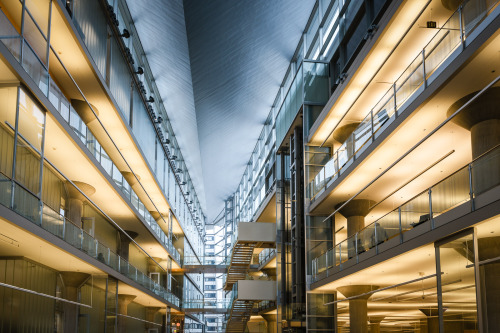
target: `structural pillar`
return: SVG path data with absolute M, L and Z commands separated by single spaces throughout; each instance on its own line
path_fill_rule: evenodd
M 128 313 L 128 306 L 136 297 L 136 295 L 119 294 L 118 297 L 118 307 L 117 311 L 118 319 L 117 317 L 118 328 L 117 332 L 120 333 L 124 333 L 127 331 L 126 328 L 126 319 L 125 317 Z
M 117 254 L 122 258 L 128 261 L 129 259 L 129 248 L 130 244 L 134 238 L 135 239 L 138 235 L 138 233 L 133 231 L 128 230 L 124 230 L 130 237 L 130 238 L 126 235 L 121 232 L 119 232 L 119 237 L 120 239 Z
M 85 273 L 65 271 L 60 273 L 64 286 L 64 295 L 65 299 L 75 302 L 79 302 L 78 289 L 86 282 L 90 275 Z M 78 332 L 78 318 L 79 312 L 78 305 L 70 303 L 63 302 L 64 318 L 63 328 L 64 326 L 64 332 Z
M 384 316 L 371 316 L 369 317 L 370 327 L 370 333 L 380 333 L 380 325 L 381 321 L 386 317 Z
M 472 158 L 475 159 L 500 144 L 500 87 L 492 87 L 486 91 L 474 101 L 465 107 L 452 121 L 471 132 L 471 138 Z M 498 282 L 500 275 L 500 263 L 492 263 L 480 267 L 482 293 L 483 317 L 484 330 L 488 332 L 500 332 L 500 301 L 500 288 Z M 474 194 L 476 196 L 487 191 L 492 187 L 500 184 L 500 154 L 490 155 L 480 166 L 474 163 L 471 171 Z M 478 253 L 480 261 L 500 256 L 500 237 L 485 237 L 478 240 Z M 477 91 L 462 98 L 453 104 L 447 111 L 448 116 L 454 113 L 479 92 Z
M 435 308 L 423 308 L 419 309 L 427 318 L 427 332 L 430 333 L 439 333 L 439 311 L 437 307 Z M 445 307 L 442 312 L 446 311 Z
M 146 325 L 148 329 L 159 328 L 158 325 L 151 324 L 155 322 L 154 321 L 156 313 L 162 308 L 159 307 L 146 307 L 146 321 L 148 321 L 148 323 L 146 323 Z
M 96 192 L 94 187 L 88 184 L 81 182 L 77 181 L 73 181 L 73 183 L 67 182 L 66 185 L 68 192 L 68 206 L 67 204 L 68 212 L 67 218 L 76 225 L 81 228 L 82 227 L 83 203 L 88 199 L 81 193 L 83 192 L 88 198 Z M 73 186 L 74 185 L 78 187 L 78 189 Z
M 354 298 L 349 300 L 349 308 L 350 330 L 351 333 L 368 333 L 368 327 L 367 302 L 371 294 Z M 373 290 L 378 289 L 378 286 L 366 285 L 352 285 L 339 287 L 336 289 L 341 293 L 347 298 L 348 298 L 364 294 Z
M 472 159 L 476 159 L 484 153 L 500 144 L 500 87 L 493 87 L 486 91 L 475 100 L 460 111 L 451 121 L 471 132 Z M 500 162 L 500 158 L 491 157 L 494 159 L 482 164 L 481 168 L 473 167 L 472 173 L 475 195 L 479 194 L 489 189 L 492 185 L 500 183 L 500 169 L 498 166 Z M 453 104 L 447 111 L 447 117 L 454 113 L 479 92 L 474 92 L 462 98 Z
M 376 203 L 374 201 L 366 199 L 356 199 L 351 201 L 341 209 L 340 208 L 340 212 L 347 220 L 347 232 L 348 238 L 354 235 L 359 231 L 365 226 L 365 218 L 371 209 Z M 360 240 L 356 243 L 353 238 L 348 245 L 348 252 L 349 258 L 353 257 L 356 253 L 355 250 L 357 244 L 358 248 L 358 253 L 362 252 L 365 250 Z M 337 209 L 342 206 L 344 202 L 338 204 L 335 208 Z
M 345 143 L 348 138 L 361 123 L 359 122 L 355 122 L 340 127 L 335 130 L 332 134 L 332 136 L 335 140 L 341 144 Z M 353 155 L 355 153 L 354 148 L 354 144 L 347 144 L 346 147 L 347 153 L 349 157 Z
M 266 320 L 267 324 L 267 333 L 276 333 L 277 331 L 277 314 L 262 314 L 262 317 Z

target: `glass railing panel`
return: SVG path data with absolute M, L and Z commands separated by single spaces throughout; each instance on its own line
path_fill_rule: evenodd
M 29 75 L 34 81 L 44 94 L 44 95 L 48 95 L 48 80 L 49 76 L 47 71 L 40 60 L 35 53 L 26 41 L 23 44 L 23 49 L 22 66 Z
M 96 248 L 96 259 L 97 259 L 103 263 L 117 270 L 116 268 L 111 265 L 109 248 L 108 248 L 97 240 L 95 240 L 96 244 L 95 246 Z
M 497 147 L 471 164 L 472 187 L 474 196 L 477 196 L 481 194 L 486 192 L 492 188 L 500 185 L 500 148 Z
M 465 1 L 462 5 L 462 12 L 464 27 L 465 36 L 469 36 L 476 26 L 483 18 L 487 16 L 488 11 L 492 9 L 498 2 L 497 0 L 473 0 L 469 1 Z
M 0 174 L 0 204 L 5 206 L 10 208 L 11 202 L 12 183 L 10 179 L 1 173 Z
M 86 232 L 82 230 L 82 243 L 81 241 L 82 246 L 81 250 L 91 256 L 95 258 L 97 257 L 96 250 L 96 242 L 94 238 L 89 234 Z
M 64 217 L 59 214 L 46 205 L 43 205 L 42 216 L 42 228 L 59 237 L 60 238 L 64 238 Z
M 19 34 L 15 28 L 12 25 L 5 15 L 3 11 L 0 10 L 0 39 L 5 46 L 7 47 L 11 54 L 15 57 L 18 62 L 20 58 L 21 46 L 21 39 Z
M 386 123 L 388 123 L 389 119 L 394 119 L 395 112 L 394 105 L 394 98 L 393 91 L 391 88 L 376 106 L 373 110 L 373 132 L 376 133 L 380 130 L 383 130 Z
M 354 131 L 352 134 L 353 135 L 354 147 L 354 152 L 358 152 L 372 136 L 372 123 L 371 114 L 369 114 L 358 126 Z
M 467 167 L 466 167 L 432 187 L 431 192 L 432 204 L 433 218 L 461 204 L 470 200 L 469 172 Z
M 329 249 L 326 253 L 327 258 L 326 263 L 326 268 L 329 269 L 336 265 L 335 254 L 335 248 L 331 248 L 333 249 Z
M 115 270 L 119 272 L 120 272 L 120 257 L 115 253 L 111 251 L 109 251 L 109 258 L 108 265 Z M 106 256 L 104 252 L 104 257 L 106 257 Z
M 349 259 L 348 250 L 348 240 L 346 239 L 340 243 L 335 247 L 336 259 L 336 264 L 340 264 L 348 260 Z M 337 261 L 338 258 L 338 263 Z
M 426 191 L 412 199 L 401 207 L 401 227 L 403 232 L 419 225 L 430 220 L 429 193 Z
M 395 83 L 396 85 L 396 104 L 399 109 L 413 93 L 423 84 L 424 76 L 424 71 L 422 61 L 423 60 L 422 56 L 417 56 L 401 75 Z
M 365 252 L 376 246 L 375 224 L 370 224 L 358 232 L 358 254 Z
M 426 59 L 425 60 L 425 68 L 427 77 L 429 77 L 441 64 L 450 54 L 453 51 L 461 44 L 460 21 L 460 16 L 458 12 L 455 12 L 434 37 L 428 45 L 424 49 Z
M 395 210 L 387 214 L 378 220 L 374 223 L 376 230 L 377 235 L 376 238 L 377 244 L 380 244 L 400 234 L 400 230 L 399 211 Z
M 37 224 L 40 224 L 40 200 L 34 195 L 16 183 L 14 183 L 14 201 L 13 210 L 24 217 Z
M 69 220 L 65 219 L 65 225 L 64 240 L 71 245 L 81 250 L 82 230 L 78 227 L 69 221 Z

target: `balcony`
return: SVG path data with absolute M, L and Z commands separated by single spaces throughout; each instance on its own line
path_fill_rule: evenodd
M 152 292 L 166 301 L 178 307 L 180 306 L 180 302 L 179 298 L 154 281 L 146 274 L 141 271 L 115 253 L 109 248 L 89 233 L 76 225 L 66 217 L 55 211 L 39 199 L 22 185 L 1 173 L 0 174 L 0 204 L 14 211 L 40 227 L 63 240 L 70 245 L 88 255 L 101 262 L 112 269 L 134 281 L 146 289 Z
M 313 260 L 312 265 L 313 283 L 329 276 L 332 269 L 339 271 L 401 244 L 423 234 L 431 231 L 461 216 L 474 211 L 500 199 L 500 179 L 494 174 L 485 181 L 484 175 L 490 175 L 492 170 L 500 170 L 500 146 L 497 146 L 441 181 L 365 227 L 354 235 L 341 242 L 323 254 Z
M 468 0 L 464 3 L 446 22 L 436 33 L 427 45 L 419 52 L 411 63 L 385 93 L 381 99 L 370 109 L 365 117 L 338 149 L 336 149 L 331 155 L 327 147 L 309 147 L 309 158 L 306 158 L 306 174 L 311 176 L 307 178 L 306 196 L 312 202 L 339 178 L 355 160 L 359 158 L 363 153 L 375 140 L 381 136 L 395 119 L 405 112 L 409 104 L 426 89 L 449 64 L 451 60 L 464 50 L 475 29 L 493 10 L 497 5 L 499 1 Z

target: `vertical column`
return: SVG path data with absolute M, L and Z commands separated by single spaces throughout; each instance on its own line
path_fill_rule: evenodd
M 500 145 L 500 87 L 491 87 L 467 106 L 462 108 L 468 101 L 478 93 L 477 91 L 463 97 L 453 104 L 447 111 L 447 117 L 454 113 L 459 109 L 463 108 L 451 121 L 471 132 L 471 146 L 472 158 L 475 159 L 496 146 Z M 487 332 L 500 332 L 500 301 L 500 289 L 498 281 L 500 277 L 500 263 L 492 263 L 480 267 L 483 310 L 483 326 Z M 479 164 L 474 164 L 471 170 L 474 196 L 481 195 L 500 183 L 500 159 L 498 154 L 493 154 Z M 494 258 L 500 256 L 500 237 L 485 237 L 478 239 L 478 252 L 480 261 Z
M 277 314 L 262 314 L 262 317 L 266 320 L 267 324 L 267 333 L 276 333 L 277 331 Z
M 128 261 L 129 259 L 129 248 L 130 244 L 134 238 L 135 239 L 138 235 L 138 233 L 133 231 L 128 230 L 124 230 L 130 237 L 130 238 L 126 235 L 121 232 L 119 232 L 119 238 L 118 255 L 122 258 Z
M 351 201 L 340 210 L 340 212 L 347 220 L 347 233 L 348 237 L 353 236 L 365 226 L 365 218 L 371 209 L 375 205 L 375 201 L 364 199 L 356 199 Z M 349 258 L 353 257 L 356 253 L 356 246 L 358 246 L 358 253 L 364 251 L 360 240 L 358 238 L 358 243 L 353 239 L 348 241 L 351 242 L 348 246 L 348 252 Z M 344 204 L 343 202 L 336 205 L 336 210 Z
M 369 317 L 370 327 L 370 333 L 380 333 L 380 325 L 381 321 L 386 317 L 384 316 L 371 316 Z
M 83 192 L 88 198 L 96 192 L 94 187 L 88 184 L 81 182 L 77 181 L 73 181 L 73 184 L 78 187 L 78 189 L 74 187 L 71 183 L 67 182 L 66 185 L 68 192 L 68 203 L 67 207 L 68 211 L 68 216 L 69 220 L 81 228 L 82 226 L 83 204 L 86 200 L 85 196 L 80 192 Z
M 430 333 L 439 333 L 439 319 L 438 308 L 421 308 L 423 309 L 419 309 L 427 318 L 427 332 Z M 443 308 L 443 312 L 447 310 Z
M 64 285 L 64 297 L 68 300 L 75 302 L 79 302 L 78 292 L 79 288 L 85 283 L 90 276 L 89 274 L 78 272 L 72 272 L 67 271 L 63 272 L 59 272 Z M 64 328 L 64 332 L 78 332 L 78 313 L 79 315 L 78 305 L 65 302 L 63 302 L 63 308 L 64 314 L 63 318 L 64 322 L 63 326 Z
M 147 329 L 159 328 L 158 327 L 157 325 L 150 324 L 154 322 L 155 316 L 157 312 L 162 308 L 158 307 L 146 307 L 146 321 L 149 321 L 146 324 Z
M 118 317 L 117 321 L 118 323 L 118 328 L 117 332 L 120 333 L 124 333 L 127 331 L 126 326 L 126 318 L 120 315 L 125 315 L 125 317 L 128 313 L 128 306 L 136 297 L 135 295 L 119 294 L 118 297 Z
M 349 308 L 350 330 L 351 333 L 368 333 L 368 327 L 367 302 L 371 294 L 369 295 L 362 296 L 349 300 Z M 378 286 L 364 285 L 352 285 L 339 287 L 336 289 L 341 293 L 347 298 L 356 296 L 364 294 L 373 290 L 378 289 Z

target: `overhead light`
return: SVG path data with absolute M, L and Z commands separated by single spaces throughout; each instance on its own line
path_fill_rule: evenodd
M 158 124 L 162 122 L 162 120 L 163 120 L 161 116 L 159 116 L 155 118 L 155 123 L 159 123 Z
M 121 35 L 120 36 L 124 38 L 128 38 L 126 39 L 130 38 L 130 34 L 128 30 L 127 29 L 123 29 L 123 31 Z
M 138 67 L 136 72 L 133 73 L 139 75 L 145 74 L 144 73 L 144 72 L 143 68 L 139 66 L 140 67 Z

